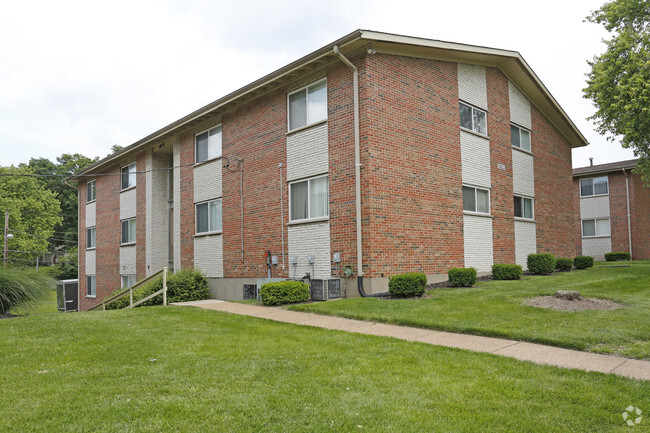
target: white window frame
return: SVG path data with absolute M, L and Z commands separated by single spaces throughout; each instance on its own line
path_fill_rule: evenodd
M 327 104 L 327 93 L 328 95 L 327 79 L 323 78 L 291 92 L 287 94 L 287 128 L 288 132 L 301 129 L 320 122 L 327 121 L 328 117 Z M 320 84 L 325 82 L 325 86 L 326 98 L 325 116 L 326 117 L 314 120 L 310 119 L 309 112 L 309 93 L 308 89 Z M 303 91 L 305 92 L 306 116 L 306 124 L 292 128 L 291 125 L 291 115 L 290 96 Z
M 535 216 L 535 201 L 533 197 L 529 197 L 515 194 L 513 199 L 518 199 L 517 198 L 522 200 L 521 206 L 522 212 L 522 216 L 516 216 L 515 211 L 514 200 L 513 201 L 513 214 L 515 218 L 519 219 L 530 220 L 534 220 Z M 530 217 L 523 216 L 524 214 L 525 216 L 525 200 L 530 200 L 531 202 L 531 210 L 532 216 Z
M 87 203 L 92 202 L 96 200 L 96 180 L 92 180 L 87 182 L 86 189 L 86 201 Z M 91 193 L 92 190 L 92 195 Z
M 463 203 L 463 212 L 465 213 L 483 215 L 491 215 L 491 193 L 490 189 L 481 187 L 477 187 L 472 185 L 462 185 L 462 188 L 470 188 L 474 190 L 474 199 L 475 209 L 478 209 L 477 202 L 478 204 L 477 190 L 487 191 L 488 201 L 488 212 L 484 212 L 476 210 L 466 210 L 464 207 L 463 193 L 461 188 L 461 199 Z
M 511 124 L 511 135 L 512 133 L 512 128 L 516 128 L 518 130 L 519 138 L 519 146 L 512 144 L 512 137 L 511 140 L 511 146 L 520 150 L 522 150 L 526 152 L 531 152 L 532 154 L 532 137 L 531 130 L 527 128 L 524 128 L 516 124 L 512 123 Z M 527 149 L 522 146 L 522 136 L 521 132 L 522 130 L 527 132 L 528 133 L 529 143 L 530 149 Z
M 93 275 L 86 275 L 86 297 L 89 298 L 96 298 L 96 275 L 92 274 Z
M 97 248 L 96 247 L 96 227 L 94 226 L 86 228 L 86 249 L 88 250 Z
M 459 124 L 461 129 L 475 133 L 487 137 L 488 133 L 487 111 L 486 111 L 468 103 L 461 100 L 459 100 Z M 464 105 L 472 109 L 472 117 L 471 115 L 472 123 L 472 127 L 473 128 L 469 129 L 461 125 L 460 124 L 460 105 Z M 474 121 L 474 111 L 478 111 L 484 113 L 485 117 L 485 133 L 479 131 L 475 128 Z
M 122 167 L 121 168 L 120 186 L 122 191 L 135 187 L 137 183 L 137 176 L 136 169 L 137 167 L 135 162 Z M 124 179 L 126 175 L 128 180 L 128 184 L 125 188 L 124 183 Z
M 194 141 L 195 163 L 197 164 L 208 161 L 215 160 L 222 157 L 223 145 L 223 129 L 222 124 L 219 124 L 195 134 Z M 208 155 L 207 159 L 199 161 L 198 158 L 198 136 L 208 133 L 208 147 L 207 151 Z M 210 154 L 209 142 L 210 132 L 216 129 L 220 129 L 219 133 L 221 136 L 221 144 L 217 150 L 217 154 L 213 155 Z
M 599 218 L 589 218 L 581 219 L 581 233 L 583 238 L 588 238 L 611 237 L 611 221 L 610 217 L 601 217 Z M 591 236 L 584 235 L 584 221 L 594 221 L 594 229 L 595 235 Z M 608 234 L 598 234 L 598 226 L 597 221 L 608 220 Z
M 195 203 L 195 235 L 201 235 L 215 233 L 221 233 L 223 229 L 223 202 L 222 197 L 218 198 L 201 202 Z M 217 201 L 221 202 L 221 219 L 220 217 L 221 224 L 221 228 L 211 228 L 210 225 L 211 218 L 210 211 L 210 204 Z M 207 205 L 208 213 L 208 231 L 199 232 L 199 222 L 198 220 L 199 216 L 198 207 L 202 205 Z
M 123 289 L 131 287 L 136 284 L 136 275 L 132 274 L 125 274 L 121 275 L 121 288 Z
M 598 177 L 584 178 L 580 179 L 578 187 L 579 187 L 580 196 L 581 198 L 586 197 L 596 197 L 605 196 L 609 195 L 609 181 L 608 176 L 596 176 Z M 607 193 L 596 194 L 595 189 L 594 180 L 598 179 L 602 179 L 602 178 L 606 179 L 607 189 Z M 591 194 L 583 195 L 582 192 L 582 182 L 588 180 L 592 181 L 592 189 L 593 193 Z
M 316 221 L 321 220 L 325 220 L 329 218 L 329 174 L 325 174 L 304 179 L 300 179 L 289 183 L 289 212 L 290 222 L 299 222 L 315 220 Z M 310 182 L 317 179 L 321 179 L 322 178 L 328 178 L 327 183 L 327 197 L 328 195 L 327 204 L 327 211 L 326 215 L 314 217 L 311 216 L 311 193 Z M 292 209 L 292 186 L 303 182 L 307 182 L 307 211 L 308 215 L 306 218 L 294 219 L 291 211 Z
M 137 223 L 135 218 L 129 218 L 127 219 L 121 220 L 120 224 L 121 224 L 120 238 L 121 244 L 119 245 L 132 245 L 136 243 Z M 127 236 L 128 238 L 126 242 L 123 242 L 124 236 L 124 223 L 127 223 L 127 229 L 128 231 Z M 131 221 L 135 221 L 133 231 L 130 230 L 132 226 Z

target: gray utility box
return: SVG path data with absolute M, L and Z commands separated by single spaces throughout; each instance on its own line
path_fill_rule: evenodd
M 337 278 L 335 279 L 312 279 L 310 282 L 310 296 L 312 300 L 324 300 L 340 298 L 341 296 L 341 280 Z
M 78 279 L 72 280 L 61 280 L 57 282 L 57 306 L 59 311 L 67 312 L 72 311 L 78 311 Z

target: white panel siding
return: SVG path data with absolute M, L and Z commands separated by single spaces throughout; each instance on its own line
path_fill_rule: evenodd
M 462 175 L 462 182 L 470 185 L 486 187 L 487 188 L 491 187 L 490 156 L 489 140 L 464 131 L 460 131 L 461 153 Z
M 147 158 L 146 205 L 146 272 L 147 276 L 156 272 L 163 267 L 168 265 L 168 211 L 167 188 L 167 169 L 168 163 L 166 154 L 161 155 L 148 153 Z
M 288 248 L 289 258 L 294 255 L 298 257 L 298 262 L 297 267 L 289 262 L 290 277 L 302 278 L 308 271 L 313 278 L 322 279 L 331 277 L 330 246 L 330 238 L 329 221 L 323 222 L 288 226 Z M 308 262 L 308 254 L 313 254 L 315 259 L 313 268 Z
M 609 196 L 601 196 L 597 197 L 588 197 L 580 199 L 580 211 L 581 219 L 591 218 L 606 217 L 610 216 L 610 211 Z
M 515 221 L 515 250 L 516 264 L 520 265 L 525 269 L 527 269 L 527 258 L 529 254 L 536 253 L 536 225 L 534 222 L 520 221 Z
M 582 238 L 582 254 L 585 255 L 594 257 L 595 260 L 605 260 L 604 255 L 606 253 L 611 252 L 611 237 L 600 237 L 596 238 Z
M 136 274 L 136 245 L 131 245 L 129 246 L 124 246 L 120 247 L 120 275 L 129 274 Z
M 96 225 L 96 202 L 91 202 L 93 203 L 86 204 L 86 216 L 85 227 L 92 227 Z
M 220 197 L 222 194 L 222 159 L 217 159 L 219 160 L 212 161 L 199 165 L 194 168 L 194 201 L 199 202 Z
M 512 154 L 513 180 L 513 188 L 514 194 L 534 197 L 534 160 L 532 155 L 515 149 L 513 147 Z
M 287 136 L 287 180 L 290 181 L 297 179 L 316 175 L 328 172 L 328 127 L 327 122 L 319 125 Z
M 468 215 L 464 215 L 464 251 L 465 267 L 474 267 L 480 272 L 490 272 L 493 264 L 493 243 L 492 218 Z
M 174 177 L 174 183 L 173 187 L 174 191 L 174 207 L 173 214 L 174 224 L 173 228 L 174 266 L 174 270 L 181 270 L 181 251 L 180 216 L 181 203 L 180 202 L 181 195 L 180 178 L 180 144 L 177 136 L 174 140 L 173 151 Z
M 206 277 L 223 277 L 223 244 L 222 235 L 211 235 L 207 236 L 203 236 L 195 237 L 194 242 L 194 264 L 195 268 L 200 270 L 205 273 Z
M 486 110 L 488 109 L 486 83 L 486 71 L 484 66 L 473 65 L 460 63 L 458 65 L 458 78 L 459 98 L 462 100 Z
M 94 250 L 89 250 L 85 251 L 85 273 L 88 275 L 92 275 L 96 274 L 96 251 Z
M 531 130 L 531 109 L 529 101 L 513 83 L 509 81 L 509 97 L 511 121 Z
M 136 216 L 136 188 L 131 189 L 120 193 L 120 218 L 121 220 L 129 218 L 132 218 Z

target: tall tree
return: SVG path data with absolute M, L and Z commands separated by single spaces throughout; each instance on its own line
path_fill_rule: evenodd
M 588 21 L 603 25 L 612 36 L 610 40 L 605 40 L 606 51 L 589 62 L 591 70 L 588 74 L 587 86 L 583 91 L 585 97 L 592 100 L 597 110 L 589 119 L 594 121 L 600 134 L 606 135 L 610 142 L 620 137 L 623 148 L 632 148 L 636 156 L 640 157 L 637 171 L 641 173 L 646 184 L 650 184 L 650 0 L 614 0 L 607 3 L 587 17 Z

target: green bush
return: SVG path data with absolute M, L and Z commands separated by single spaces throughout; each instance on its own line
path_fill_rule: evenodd
M 576 256 L 574 259 L 574 264 L 576 269 L 586 269 L 592 267 L 593 267 L 594 261 L 593 257 L 589 256 Z
M 388 287 L 391 294 L 398 297 L 404 297 L 421 296 L 424 292 L 426 288 L 427 280 L 425 273 L 405 273 L 392 276 L 389 279 Z
M 16 307 L 29 307 L 48 296 L 49 292 L 55 288 L 55 280 L 45 272 L 27 268 L 23 269 L 11 267 L 2 267 L 0 270 L 0 314 L 4 315 L 9 313 L 9 311 Z
M 561 272 L 565 272 L 572 271 L 573 269 L 573 259 L 567 258 L 557 258 L 555 267 L 556 271 Z
M 77 279 L 78 275 L 77 271 L 78 269 L 78 255 L 77 248 L 71 248 L 66 255 L 63 256 L 56 265 L 52 267 L 53 273 L 55 279 L 60 280 Z
M 167 280 L 167 297 L 168 303 L 175 302 L 181 302 L 205 299 L 209 296 L 209 292 L 206 278 L 200 271 L 192 269 L 185 269 L 173 274 L 169 274 Z M 155 292 L 162 289 L 162 277 L 150 282 L 134 291 L 133 296 L 133 301 L 135 302 L 146 297 Z M 127 307 L 130 301 L 129 296 L 125 296 L 107 305 L 105 309 L 119 309 Z M 162 305 L 164 298 L 160 294 L 140 305 L 143 306 Z
M 609 253 L 605 253 L 605 257 L 606 261 L 628 261 L 632 258 L 629 252 L 611 252 Z
M 448 270 L 448 275 L 449 281 L 453 286 L 458 287 L 470 287 L 476 282 L 477 278 L 476 268 L 452 268 Z
M 261 286 L 259 294 L 264 305 L 278 305 L 301 302 L 308 300 L 310 296 L 309 287 L 308 285 L 300 281 L 282 281 L 280 282 L 275 282 L 267 283 Z
M 555 257 L 551 254 L 545 253 L 529 254 L 527 260 L 527 265 L 528 269 L 532 274 L 537 275 L 549 275 L 553 273 L 555 269 L 556 262 Z
M 492 276 L 494 280 L 521 280 L 523 273 L 522 266 L 514 264 L 494 264 L 492 267 Z

